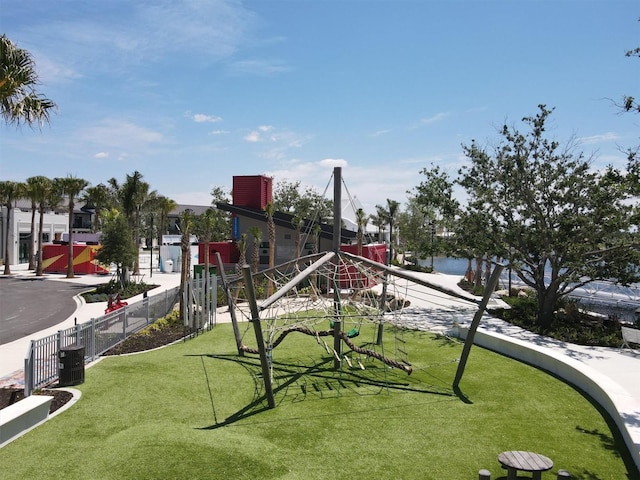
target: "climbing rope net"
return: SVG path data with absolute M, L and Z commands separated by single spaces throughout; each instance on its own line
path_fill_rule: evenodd
M 404 335 L 407 328 L 407 315 L 410 319 L 415 312 L 411 302 L 424 302 L 424 289 L 418 290 L 415 283 L 396 276 L 388 267 L 352 254 L 331 252 L 322 254 L 310 255 L 251 276 L 252 288 L 255 292 L 255 303 L 266 355 L 272 376 L 274 351 L 292 332 L 313 336 L 317 343 L 342 366 L 365 369 L 365 361 L 379 361 L 388 367 L 401 369 L 410 375 L 413 370 L 407 350 Z M 239 277 L 234 283 L 235 310 L 241 317 L 238 321 L 256 321 L 248 300 L 251 295 L 244 280 Z M 478 308 L 461 298 L 458 305 L 451 306 L 451 297 L 432 290 L 429 301 L 437 307 L 439 299 L 452 312 Z M 255 346 L 256 339 L 247 334 L 250 330 L 249 322 L 238 342 L 238 348 L 244 352 L 260 354 L 260 345 Z M 393 348 L 385 348 L 382 337 L 385 326 L 393 332 Z M 374 338 L 363 338 L 361 331 L 374 332 Z

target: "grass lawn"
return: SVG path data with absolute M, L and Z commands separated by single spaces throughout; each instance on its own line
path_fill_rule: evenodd
M 0 451 L 0 477 L 22 479 L 253 479 L 318 479 L 341 478 L 475 480 L 481 467 L 491 470 L 493 479 L 506 477 L 496 458 L 504 450 L 530 450 L 549 456 L 556 464 L 543 478 L 555 478 L 558 469 L 568 469 L 576 479 L 638 479 L 624 446 L 598 409 L 575 389 L 541 371 L 474 346 L 461 385 L 463 396 L 458 396 L 450 389 L 463 344 L 422 332 L 407 332 L 405 337 L 414 371 L 411 376 L 373 360 L 361 359 L 365 367 L 332 371 L 333 359 L 312 337 L 292 332 L 274 352 L 274 373 L 277 408 L 267 410 L 259 361 L 252 355 L 237 357 L 231 326 L 224 324 L 192 340 L 144 354 L 107 358 L 87 371 L 79 403 Z M 364 329 L 355 341 L 361 345 L 373 339 L 373 331 Z M 385 332 L 387 355 L 392 357 L 393 332 Z M 249 329 L 244 341 L 252 346 L 252 333 Z

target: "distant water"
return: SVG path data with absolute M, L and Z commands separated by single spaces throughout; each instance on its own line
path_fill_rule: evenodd
M 436 272 L 447 274 L 464 276 L 468 265 L 468 260 L 464 259 L 440 256 L 433 257 L 433 267 Z M 431 258 L 418 260 L 420 266 L 428 267 L 431 266 Z

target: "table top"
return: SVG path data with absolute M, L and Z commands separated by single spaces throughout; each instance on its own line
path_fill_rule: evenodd
M 532 452 L 522 451 L 509 451 L 499 454 L 498 461 L 505 466 L 514 468 L 518 470 L 530 472 L 550 470 L 553 466 L 553 461 L 546 456 Z

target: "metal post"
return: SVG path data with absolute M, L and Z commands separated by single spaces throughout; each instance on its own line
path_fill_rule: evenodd
M 254 327 L 254 331 L 259 352 L 265 388 L 265 394 L 268 402 L 269 408 L 275 408 L 275 400 L 272 385 L 272 381 L 263 337 L 261 328 L 259 315 L 253 282 L 251 276 L 250 266 L 245 264 L 242 269 L 245 285 L 245 290 L 251 313 L 251 321 Z
M 497 264 L 488 283 L 485 287 L 484 296 L 474 317 L 470 326 L 465 342 L 453 384 L 453 389 L 458 391 L 460 382 L 470 353 L 471 346 L 473 345 L 475 334 L 490 298 L 494 291 L 504 266 L 500 264 Z
M 236 316 L 235 305 L 229 287 L 224 269 L 224 266 L 219 252 L 215 252 L 216 262 L 222 284 L 227 300 L 233 328 L 238 354 L 240 356 L 244 356 L 244 352 L 242 348 L 242 338 Z
M 333 235 L 333 248 L 335 255 L 335 261 L 333 285 L 334 292 L 334 369 L 340 369 L 342 355 L 341 354 L 342 347 L 341 332 L 341 321 L 342 317 L 341 310 L 340 287 L 339 281 L 340 269 L 340 259 L 339 255 L 341 240 L 341 189 L 342 185 L 341 172 L 341 167 L 334 167 L 334 212 Z

